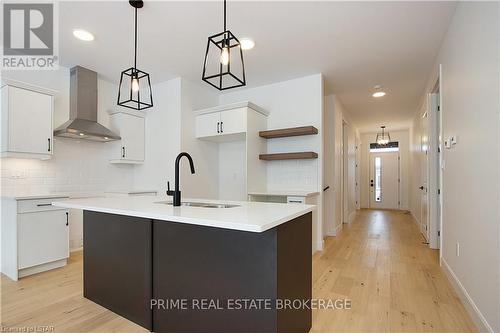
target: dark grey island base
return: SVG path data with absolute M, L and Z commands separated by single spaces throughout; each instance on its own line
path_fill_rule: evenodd
M 311 212 L 261 233 L 241 231 L 132 217 L 127 216 L 84 211 L 84 297 L 97 303 L 153 332 L 164 333 L 214 332 L 283 333 L 307 333 L 311 327 L 311 309 L 275 309 L 275 300 L 309 300 L 311 296 Z M 272 300 L 260 309 L 247 309 L 237 310 L 233 301 Z M 170 300 L 187 300 L 187 307 L 172 306 Z M 206 309 L 206 300 L 216 300 L 218 309 Z M 151 305 L 151 300 L 165 301 L 165 307 Z

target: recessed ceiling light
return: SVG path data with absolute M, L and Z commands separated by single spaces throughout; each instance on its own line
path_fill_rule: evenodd
M 374 93 L 373 92 L 372 96 L 378 98 L 378 97 L 382 97 L 386 95 L 387 94 L 383 91 L 378 91 Z
M 378 84 L 374 86 L 374 88 L 375 92 L 371 95 L 376 98 L 377 98 L 385 96 L 387 94 L 382 90 L 382 86 Z
M 255 43 L 252 39 L 248 38 L 242 38 L 240 41 L 242 51 L 243 50 L 249 50 L 255 47 Z
M 81 29 L 74 29 L 73 32 L 74 37 L 84 41 L 93 41 L 94 39 L 94 35 L 91 33 L 85 30 Z

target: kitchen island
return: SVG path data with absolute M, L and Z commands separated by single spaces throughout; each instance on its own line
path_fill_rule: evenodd
M 306 333 L 311 328 L 311 309 L 296 305 L 311 299 L 311 214 L 315 206 L 251 202 L 226 202 L 184 199 L 190 206 L 174 207 L 161 196 L 74 199 L 52 202 L 54 206 L 84 210 L 84 296 L 118 314 L 154 332 L 253 332 Z

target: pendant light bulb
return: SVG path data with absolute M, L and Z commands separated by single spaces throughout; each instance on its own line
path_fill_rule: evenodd
M 221 64 L 227 66 L 229 63 L 230 56 L 229 52 L 229 48 L 227 46 L 222 48 L 220 59 Z
M 131 84 L 131 88 L 133 92 L 135 92 L 139 91 L 139 80 L 137 78 L 133 78 Z

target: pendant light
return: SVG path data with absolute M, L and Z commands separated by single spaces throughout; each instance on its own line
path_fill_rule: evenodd
M 246 85 L 245 72 L 243 57 L 243 52 L 239 41 L 230 31 L 226 29 L 226 0 L 223 0 L 223 14 L 223 32 L 212 36 L 208 37 L 202 76 L 202 80 L 219 90 L 224 90 L 244 86 Z
M 138 9 L 143 7 L 144 4 L 142 0 L 130 0 L 129 4 L 133 7 L 135 12 L 134 17 L 134 66 L 121 72 L 120 85 L 119 84 L 118 100 L 117 104 L 121 106 L 137 110 L 143 110 L 153 106 L 152 93 L 149 73 L 137 69 L 137 13 Z
M 389 144 L 390 140 L 390 136 L 389 132 L 385 133 L 385 130 L 386 126 L 381 126 L 381 130 L 382 129 L 380 133 L 377 133 L 376 139 L 376 143 L 383 146 Z

